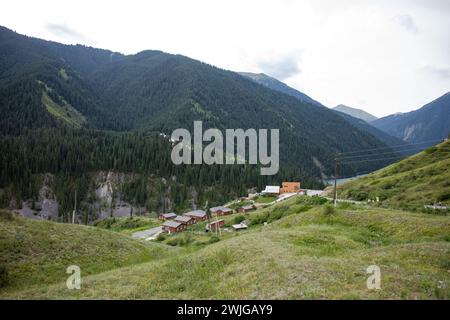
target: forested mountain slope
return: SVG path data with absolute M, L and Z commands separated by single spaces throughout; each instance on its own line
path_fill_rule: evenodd
M 417 110 L 406 113 L 392 115 L 375 120 L 371 124 L 389 134 L 397 137 L 411 143 L 429 142 L 427 144 L 423 144 L 423 148 L 435 144 L 438 140 L 446 137 L 450 132 L 450 91 L 442 96 L 429 103 Z
M 259 188 L 266 183 L 280 183 L 281 179 L 300 180 L 304 186 L 320 187 L 320 177 L 332 175 L 335 152 L 387 147 L 380 140 L 352 125 L 327 108 L 300 101 L 293 97 L 264 87 L 236 73 L 220 69 L 183 56 L 164 53 L 160 51 L 144 51 L 134 55 L 126 55 L 79 45 L 65 45 L 24 36 L 2 27 L 0 32 L 0 128 L 3 155 L 10 155 L 2 158 L 2 173 L 0 189 L 0 202 L 13 207 L 21 206 L 21 200 L 37 198 L 43 174 L 53 174 L 61 195 L 55 196 L 67 211 L 73 202 L 73 191 L 76 185 L 86 191 L 79 192 L 80 200 L 90 201 L 88 189 L 92 191 L 95 180 L 91 175 L 99 171 L 119 171 L 143 175 L 129 189 L 128 201 L 155 211 L 168 209 L 166 203 L 181 202 L 190 206 L 204 205 L 212 193 L 220 196 L 216 201 L 244 194 L 250 186 Z M 167 156 L 172 144 L 166 139 L 154 144 L 152 139 L 161 133 L 168 135 L 176 128 L 192 128 L 194 120 L 202 120 L 205 128 L 214 127 L 221 129 L 249 128 L 280 129 L 280 153 L 281 169 L 276 177 L 260 177 L 256 166 L 214 166 L 174 166 Z M 348 175 L 381 167 L 388 164 L 388 160 L 347 165 L 341 169 Z M 166 181 L 177 181 L 177 186 L 149 187 L 150 179 L 163 179 L 157 185 Z M 165 199 L 161 190 L 167 188 L 172 196 Z M 182 195 L 181 199 L 175 199 L 175 194 Z M 179 186 L 183 192 L 175 192 Z M 17 200 L 10 203 L 11 196 Z

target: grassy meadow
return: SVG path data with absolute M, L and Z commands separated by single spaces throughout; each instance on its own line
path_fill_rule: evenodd
M 91 299 L 337 299 L 450 299 L 450 217 L 440 215 L 433 215 L 359 205 L 342 204 L 335 209 L 322 198 L 299 196 L 243 216 L 250 228 L 241 232 L 222 232 L 220 236 L 200 232 L 201 226 L 190 232 L 166 236 L 158 241 L 148 242 L 126 238 L 121 234 L 90 227 L 72 226 L 50 223 L 43 224 L 55 236 L 69 227 L 72 235 L 79 234 L 86 254 L 75 254 L 64 245 L 58 245 L 58 257 L 67 254 L 71 257 L 60 257 L 58 263 L 44 257 L 38 265 L 56 273 L 60 270 L 61 277 L 39 272 L 31 277 L 22 270 L 16 271 L 16 277 L 34 285 L 8 286 L 0 292 L 0 298 Z M 13 242 L 18 232 L 41 222 L 14 218 L 13 222 L 2 220 L 2 241 Z M 80 264 L 83 276 L 81 290 L 67 290 L 64 279 L 65 263 Z M 367 268 L 371 265 L 378 265 L 381 270 L 381 290 L 370 290 L 366 288 Z M 34 255 L 23 251 L 12 256 L 7 269 L 25 263 L 37 266 Z M 45 244 L 50 240 L 36 232 L 28 238 Z M 122 262 L 111 268 L 111 257 L 115 257 Z M 236 214 L 227 218 L 227 224 L 240 219 Z M 39 284 L 32 280 L 37 277 L 50 277 Z M 81 238 L 102 244 L 101 248 Z M 175 241 L 175 239 L 189 237 L 190 241 Z M 103 262 L 104 268 L 93 268 Z M 91 263 L 79 263 L 89 258 Z M 101 241 L 104 236 L 112 242 Z M 13 244 L 6 251 L 12 251 Z

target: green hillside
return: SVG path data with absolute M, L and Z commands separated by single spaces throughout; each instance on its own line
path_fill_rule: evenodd
M 223 233 L 219 241 L 199 244 L 194 241 L 189 244 L 184 243 L 177 251 L 167 251 L 164 258 L 83 277 L 81 290 L 68 290 L 63 282 L 55 284 L 4 292 L 0 297 L 17 298 L 54 298 L 155 299 L 159 298 L 174 299 L 302 299 L 306 298 L 381 299 L 450 299 L 450 237 L 450 217 L 422 214 L 352 205 L 345 205 L 335 210 L 322 204 L 324 200 L 298 197 L 248 215 L 249 230 L 236 233 Z M 366 286 L 366 267 L 376 264 L 381 268 L 381 290 L 368 290 Z M 187 232 L 172 237 L 187 237 Z M 192 233 L 189 237 L 204 237 Z M 85 228 L 91 232 L 98 232 L 91 228 Z
M 339 186 L 338 190 L 339 198 L 347 198 L 360 201 L 374 200 L 378 197 L 380 201 L 380 205 L 408 209 L 423 209 L 423 206 L 438 203 L 450 205 L 450 141 L 446 141 L 436 146 L 429 148 L 418 154 L 403 160 L 356 180 L 354 180 Z
M 125 266 L 138 264 L 161 258 L 172 248 L 155 243 L 141 242 L 124 235 L 104 230 L 99 228 L 34 220 L 13 216 L 7 211 L 0 211 L 0 268 L 3 272 L 2 283 L 4 288 L 0 290 L 14 290 L 36 286 L 48 285 L 52 283 L 64 281 L 67 277 L 66 268 L 71 265 L 79 265 L 83 275 L 90 275 Z

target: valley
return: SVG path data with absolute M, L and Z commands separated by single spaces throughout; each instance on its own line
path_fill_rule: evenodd
M 261 72 L 234 72 L 182 55 L 152 49 L 129 54 L 77 44 L 65 44 L 27 36 L 0 25 L 0 299 L 288 299 L 408 299 L 450 300 L 450 98 L 449 92 L 414 111 L 377 118 L 366 111 L 341 105 L 332 109 L 285 83 L 292 83 L 290 72 L 277 73 L 282 81 Z M 68 287 L 69 267 L 79 268 L 82 277 L 79 290 Z M 380 271 L 380 288 L 372 288 L 369 281 L 374 269 Z M 296 62 L 288 62 L 288 70 L 302 74 Z M 352 92 L 359 101 L 365 102 L 362 92 Z M 333 181 L 338 177 L 335 202 Z M 256 67 L 265 63 L 254 61 Z

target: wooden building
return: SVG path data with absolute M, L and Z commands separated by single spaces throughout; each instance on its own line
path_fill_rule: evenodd
M 174 218 L 174 221 L 177 222 L 181 223 L 187 226 L 196 223 L 195 219 L 189 216 L 184 215 L 182 216 L 178 216 Z
M 214 231 L 224 226 L 224 221 L 223 219 L 221 220 L 217 220 L 212 222 L 207 225 L 207 230 L 212 231 Z
M 174 213 L 164 213 L 160 215 L 159 218 L 164 221 L 171 220 L 177 217 L 178 216 Z
M 189 212 L 188 212 L 184 214 L 184 216 L 188 216 L 194 218 L 196 222 L 199 221 L 203 221 L 207 219 L 208 218 L 206 212 L 202 210 L 194 210 Z
M 247 205 L 249 206 L 244 206 L 239 208 L 238 211 L 241 213 L 247 213 L 255 210 L 255 207 L 252 205 Z
M 179 222 L 174 222 L 176 221 L 168 220 L 170 221 L 165 221 L 162 226 L 163 231 L 164 231 L 170 234 L 170 233 L 174 233 L 183 231 L 186 227 L 185 225 Z
M 212 214 L 214 214 L 218 216 L 229 215 L 233 213 L 233 210 L 229 208 L 222 206 L 217 206 L 219 207 L 214 207 L 210 208 L 211 215 Z

